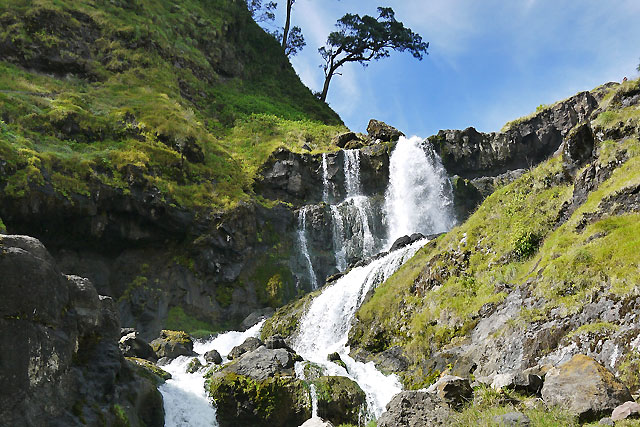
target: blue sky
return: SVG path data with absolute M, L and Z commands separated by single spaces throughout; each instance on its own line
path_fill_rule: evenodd
M 322 61 L 317 51 L 334 27 L 335 21 L 347 12 L 375 15 L 377 6 L 390 6 L 396 11 L 396 18 L 430 42 L 429 55 L 419 62 L 408 53 L 392 52 L 391 57 L 372 63 L 366 69 L 357 64 L 347 64 L 332 81 L 327 101 L 353 131 L 364 131 L 370 118 L 380 119 L 397 127 L 408 135 L 430 136 L 440 129 L 461 129 L 471 126 L 484 132 L 498 131 L 505 122 L 530 113 L 538 106 L 566 98 L 581 90 L 589 90 L 605 82 L 637 77 L 636 67 L 640 61 L 640 0 L 391 0 L 376 2 L 369 0 L 296 0 L 293 12 L 293 24 L 302 28 L 308 46 L 290 61 L 304 83 L 313 90 L 320 90 L 323 82 Z

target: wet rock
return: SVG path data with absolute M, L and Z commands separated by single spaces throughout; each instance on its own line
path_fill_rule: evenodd
M 255 350 L 264 344 L 260 339 L 253 337 L 248 337 L 243 343 L 239 345 L 234 347 L 227 356 L 230 360 L 236 359 L 245 353 Z
M 270 318 L 274 314 L 275 310 L 271 307 L 266 307 L 268 308 L 261 309 L 254 311 L 247 316 L 242 322 L 240 326 L 242 330 L 246 331 L 248 329 L 255 325 L 262 320 Z
M 450 375 L 445 375 L 429 387 L 427 391 L 431 393 L 435 393 L 439 398 L 453 408 L 458 408 L 473 399 L 473 392 L 468 379 L 463 378 Z
M 192 374 L 198 371 L 204 367 L 198 358 L 193 358 L 189 363 L 187 366 L 186 371 L 187 373 L 191 373 Z
M 267 349 L 285 349 L 290 352 L 294 352 L 292 348 L 287 344 L 284 338 L 280 335 L 276 334 L 277 335 L 273 335 L 265 340 L 264 343 Z
M 505 414 L 504 414 L 493 417 L 493 421 L 497 426 L 506 427 L 529 427 L 531 424 L 531 420 L 524 414 L 520 412 L 510 412 Z
M 614 422 L 629 418 L 640 418 L 640 405 L 634 401 L 627 401 L 614 409 L 611 415 L 611 418 Z
M 155 361 L 157 360 L 157 356 L 148 342 L 139 337 L 137 332 L 135 330 L 121 337 L 119 343 L 119 347 L 123 355 L 127 357 L 135 357 Z
M 334 353 L 330 353 L 327 357 L 327 361 L 328 360 L 342 367 L 346 370 L 348 368 L 337 352 L 332 352 Z
M 412 427 L 435 426 L 446 426 L 450 425 L 451 411 L 447 405 L 437 396 L 433 394 L 421 391 L 403 391 L 395 396 L 386 406 L 386 410 L 378 420 L 378 427 L 392 427 L 403 426 Z
M 208 393 L 216 402 L 218 422 L 221 427 L 244 427 L 261 426 L 290 427 L 299 426 L 311 417 L 311 403 L 306 385 L 301 380 L 290 377 L 275 377 L 259 380 L 222 370 L 213 374 L 207 384 Z
M 410 236 L 406 235 L 395 240 L 391 247 L 390 251 L 394 251 L 410 244 L 411 240 Z
M 364 392 L 356 382 L 346 377 L 340 376 L 322 376 L 311 382 L 315 385 L 318 405 L 318 415 L 336 425 L 345 424 L 358 424 L 361 411 L 366 404 L 366 396 Z
M 632 400 L 629 390 L 609 371 L 591 357 L 579 354 L 574 356 L 571 360 L 562 365 L 547 372 L 542 390 L 542 397 L 546 404 L 563 407 L 576 414 L 583 421 L 590 421 L 607 414 L 621 404 Z
M 163 330 L 158 338 L 149 343 L 159 359 L 165 357 L 172 359 L 181 356 L 194 356 L 195 354 L 193 350 L 193 341 L 189 335 L 181 331 L 177 331 Z
M 140 371 L 143 371 L 143 376 L 150 377 L 157 386 L 163 383 L 167 380 L 172 378 L 171 374 L 158 367 L 156 364 L 147 360 L 133 357 L 127 357 L 126 359 L 138 367 Z
M 385 142 L 393 141 L 397 141 L 400 136 L 404 136 L 404 134 L 395 128 L 381 121 L 371 119 L 368 124 L 367 128 L 367 132 L 370 138 L 374 140 L 379 140 Z
M 204 354 L 205 361 L 218 365 L 222 363 L 222 358 L 218 351 L 214 349 L 209 351 Z
M 294 375 L 294 363 L 302 359 L 297 354 L 283 349 L 268 349 L 263 345 L 254 350 L 244 353 L 223 368 L 224 372 L 232 372 L 239 375 L 247 376 L 256 380 L 262 380 L 279 375 Z

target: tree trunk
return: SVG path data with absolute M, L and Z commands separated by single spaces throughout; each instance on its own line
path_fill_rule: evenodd
M 288 34 L 290 30 L 291 18 L 291 11 L 294 0 L 286 0 L 286 18 L 285 25 L 283 31 L 283 36 L 281 45 L 284 52 L 286 53 L 288 41 Z
M 334 73 L 330 73 L 326 75 L 324 83 L 322 92 L 320 98 L 321 101 L 326 101 L 326 99 L 330 82 L 331 79 Z

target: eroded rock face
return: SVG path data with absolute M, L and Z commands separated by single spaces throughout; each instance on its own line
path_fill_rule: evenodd
M 448 407 L 439 397 L 431 393 L 419 391 L 403 391 L 395 396 L 386 407 L 386 412 L 384 412 L 378 420 L 378 427 L 396 427 L 401 426 L 412 427 L 435 426 L 445 426 L 450 425 L 451 410 Z
M 121 328 L 112 298 L 99 296 L 90 281 L 76 276 L 65 276 L 60 273 L 44 246 L 35 239 L 24 236 L 0 236 L 0 243 L 0 335 L 0 404 L 0 418 L 8 425 L 76 425 L 81 423 L 98 424 L 100 419 L 109 424 L 115 423 L 119 415 L 115 408 L 117 404 L 132 425 L 162 426 L 164 422 L 162 398 L 153 382 L 136 374 L 136 370 L 121 355 L 118 346 Z
M 578 415 L 581 420 L 585 421 L 594 420 L 604 415 L 609 415 L 616 407 L 625 402 L 633 400 L 629 391 L 612 373 L 592 358 L 584 355 L 575 355 L 571 360 L 556 368 L 552 368 L 546 375 L 544 385 L 542 389 L 542 396 L 547 405 L 561 406 Z
M 565 135 L 578 123 L 586 120 L 597 107 L 597 101 L 590 92 L 582 92 L 541 112 L 533 117 L 512 125 L 502 133 L 481 133 L 472 128 L 461 130 L 443 130 L 429 139 L 441 157 L 444 165 L 450 175 L 458 175 L 464 178 L 476 178 L 482 176 L 495 176 L 511 170 L 526 168 L 543 160 L 555 152 L 561 144 Z

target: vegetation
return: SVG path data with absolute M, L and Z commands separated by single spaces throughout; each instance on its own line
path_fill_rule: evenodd
M 0 185 L 5 187 L 5 197 L 22 198 L 39 186 L 50 185 L 58 195 L 73 202 L 75 197 L 91 195 L 102 184 L 127 193 L 133 181 L 147 189 L 157 189 L 167 204 L 193 209 L 226 209 L 252 197 L 252 184 L 257 166 L 280 144 L 299 152 L 305 143 L 313 149 L 326 149 L 332 136 L 343 129 L 339 117 L 302 85 L 280 50 L 280 46 L 254 23 L 243 4 L 222 0 L 181 2 L 137 0 L 130 2 L 95 0 L 84 2 L 41 0 L 34 4 L 18 0 L 10 0 L 0 5 L 0 45 L 4 49 L 0 66 L 0 154 L 7 163 Z
M 408 51 L 416 58 L 421 60 L 426 53 L 429 44 L 422 41 L 421 36 L 406 28 L 403 23 L 396 20 L 393 9 L 386 7 L 378 7 L 378 18 L 367 15 L 361 17 L 357 14 L 345 14 L 336 24 L 339 30 L 329 34 L 326 45 L 318 50 L 325 62 L 323 66 L 325 79 L 320 99 L 325 102 L 331 79 L 343 65 L 349 62 L 357 62 L 365 66 L 371 61 L 381 59 L 389 56 L 390 50 L 403 51 Z
M 183 331 L 195 338 L 206 338 L 225 329 L 225 325 L 220 325 L 214 326 L 207 322 L 199 320 L 196 318 L 185 313 L 183 307 L 176 306 L 169 309 L 168 315 L 165 326 L 168 330 Z
M 634 295 L 640 282 L 640 273 L 637 267 L 640 263 L 640 213 L 624 211 L 617 200 L 624 200 L 625 191 L 640 186 L 640 144 L 636 136 L 615 141 L 608 140 L 598 144 L 596 170 L 611 167 L 613 172 L 564 223 L 558 221 L 564 204 L 572 198 L 573 185 L 564 179 L 561 157 L 552 158 L 492 194 L 466 222 L 423 248 L 378 289 L 372 298 L 357 313 L 358 320 L 350 335 L 350 343 L 375 353 L 400 344 L 411 359 L 417 363 L 432 351 L 442 351 L 463 341 L 477 321 L 481 308 L 500 302 L 510 290 L 524 285 L 542 302 L 537 309 L 523 309 L 518 322 L 506 324 L 505 328 L 514 328 L 545 319 L 552 308 L 556 314 L 567 316 L 577 313 L 598 295 L 610 295 L 614 300 Z M 434 380 L 440 372 L 429 372 L 416 364 L 404 377 L 407 386 L 419 388 Z M 615 98 L 639 83 L 629 82 L 613 89 L 611 109 L 613 114 L 629 114 L 635 124 L 640 116 L 640 111 L 614 106 Z M 608 334 L 615 331 L 618 325 L 601 323 L 583 326 L 570 334 L 569 338 L 584 333 Z M 606 111 L 595 121 L 598 126 L 619 126 L 601 118 Z

